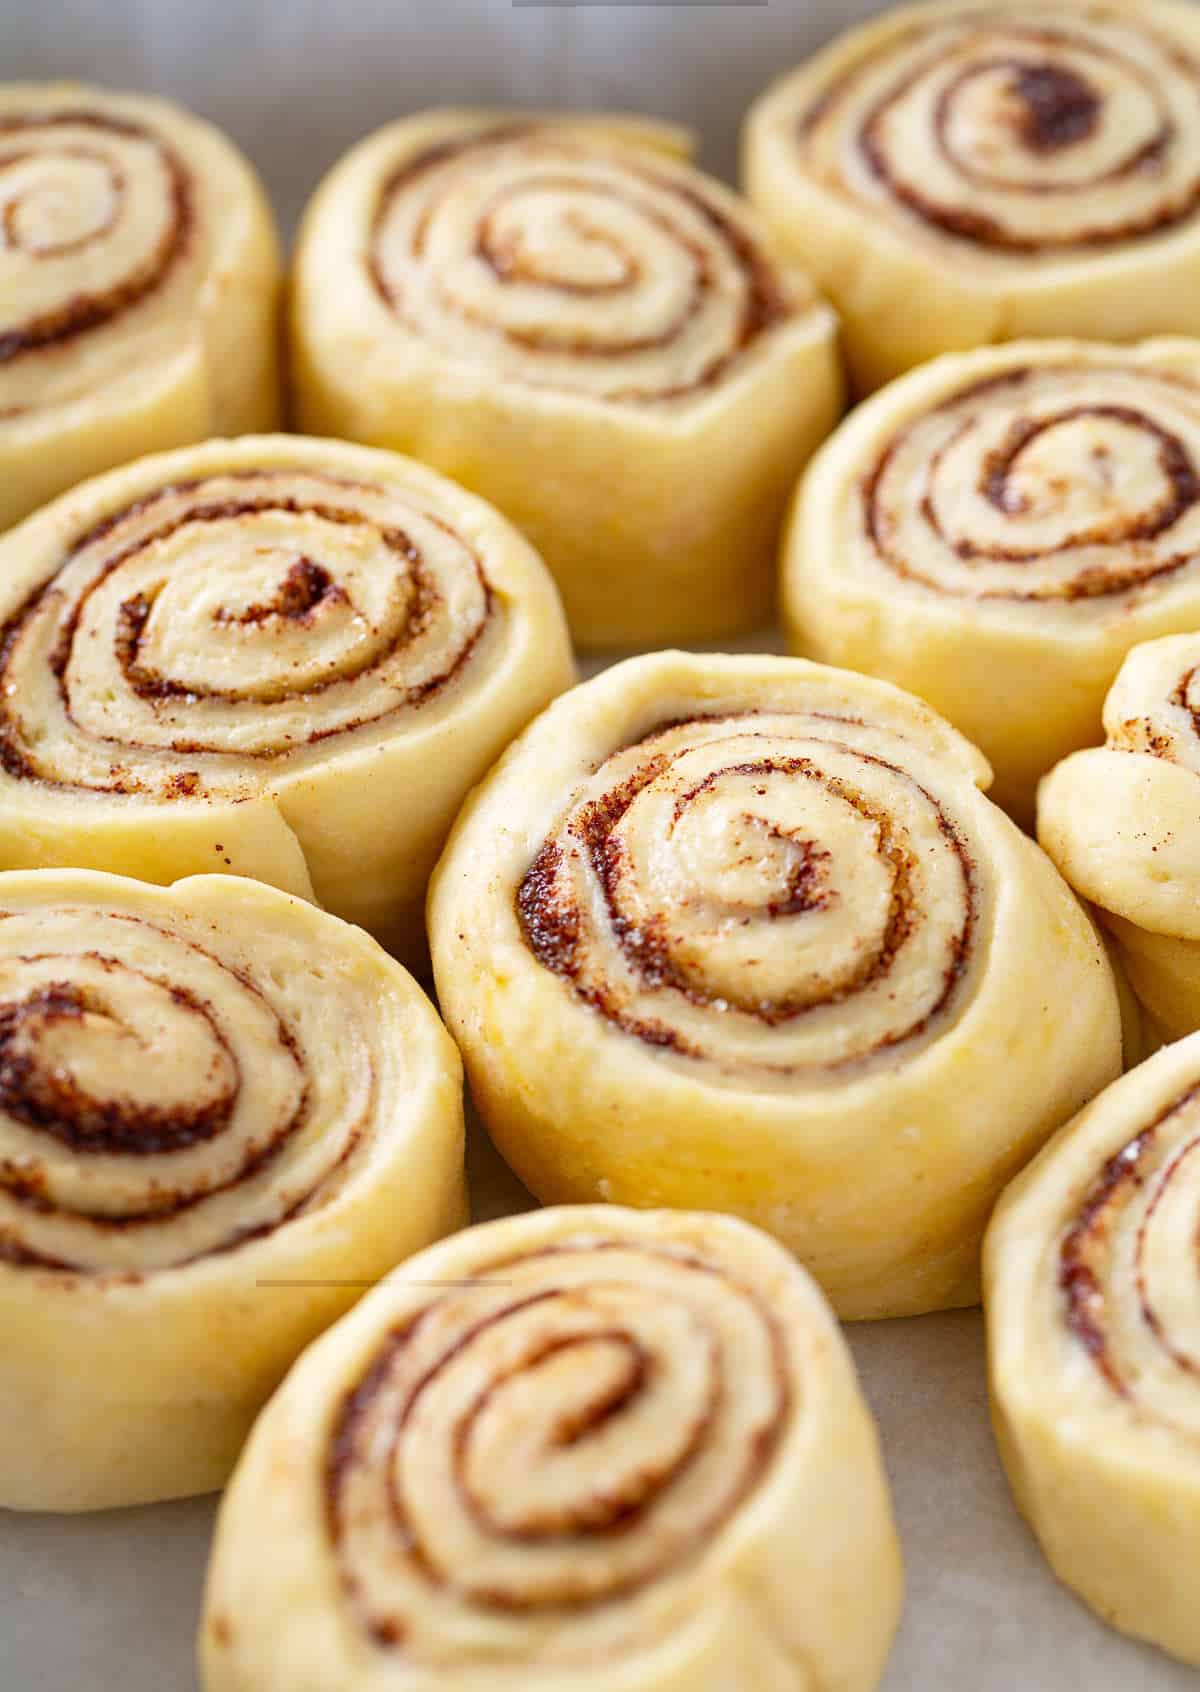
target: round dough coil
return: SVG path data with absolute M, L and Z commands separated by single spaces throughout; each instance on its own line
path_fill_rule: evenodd
M 687 140 L 674 130 L 617 119 L 563 121 L 444 111 L 392 125 L 361 144 L 327 177 L 307 213 L 298 248 L 292 331 L 295 389 L 303 427 L 411 452 L 495 501 L 537 544 L 558 580 L 576 638 L 592 646 L 714 635 L 764 622 L 771 609 L 770 558 L 790 480 L 837 417 L 841 398 L 832 318 L 804 278 L 775 264 L 745 207 L 727 190 L 679 161 Z
M 1056 1573 L 1112 1625 L 1200 1665 L 1200 1330 L 1197 1323 L 1195 1240 L 1200 1213 L 1200 1037 L 1171 1045 L 1107 1090 L 1061 1133 L 1005 1194 L 989 1231 L 984 1258 L 993 1405 L 1000 1446 L 1014 1491 Z
M 463 1220 L 461 1064 L 451 1042 L 416 983 L 362 932 L 270 887 L 226 876 L 195 877 L 165 889 L 93 872 L 43 870 L 0 874 L 0 1320 L 6 1338 L 0 1363 L 0 1505 L 32 1509 L 102 1508 L 209 1490 L 223 1483 L 255 1415 L 301 1349 L 383 1273 Z
M 980 791 L 988 773 L 980 756 L 920 702 L 875 681 L 793 660 L 665 654 L 627 662 L 564 697 L 527 731 L 465 807 L 430 888 L 430 937 L 441 1006 L 465 1056 L 476 1102 L 501 1152 L 538 1198 L 726 1209 L 768 1228 L 796 1250 L 846 1317 L 899 1314 L 972 1301 L 978 1294 L 978 1247 L 989 1206 L 1005 1181 L 1050 1132 L 1119 1071 L 1121 1042 L 1115 984 L 1093 927 L 1045 857 Z
M 933 4 L 901 7 L 848 33 L 765 94 L 752 109 L 745 132 L 744 165 L 748 191 L 783 249 L 808 266 L 843 315 L 848 356 L 856 384 L 870 389 L 939 353 L 1012 338 L 1085 333 L 1118 340 L 1200 328 L 1200 33 L 1194 7 L 1165 0 L 1120 4 L 1059 0 L 1052 11 L 1017 0 L 938 0 Z
M 1193 626 L 1200 617 L 1200 341 L 1163 340 L 1132 348 L 1084 342 L 1029 342 L 947 357 L 894 383 L 858 410 L 818 456 L 797 497 L 783 555 L 783 599 L 792 645 L 809 656 L 878 674 L 925 697 L 983 750 L 996 772 L 995 798 L 1024 823 L 1032 822 L 1037 782 L 1056 761 L 1093 740 L 1103 698 L 1128 650 L 1140 640 Z
M 0 529 L 81 479 L 156 449 L 278 424 L 277 320 L 281 267 L 273 219 L 260 186 L 248 163 L 217 130 L 168 102 L 70 84 L 0 86 Z
M 422 951 L 424 885 L 461 799 L 515 732 L 574 676 L 558 596 L 535 554 L 510 526 L 479 501 L 422 467 L 390 455 L 332 443 L 271 436 L 208 445 L 150 459 L 84 486 L 0 541 L 0 866 L 23 867 L 74 863 L 168 881 L 188 872 L 229 868 L 318 900 L 410 957 Z
M 1170 1040 L 1200 1028 L 1200 944 L 1197 800 L 1200 784 L 1200 636 L 1187 633 L 1136 646 L 1124 663 L 1104 705 L 1105 746 L 1081 750 L 1057 766 L 1040 786 L 1038 804 L 1038 838 L 1076 890 L 1096 905 L 1117 946 L 1131 983 L 1153 1021 Z
M 622 1688 L 624 1692 L 715 1692 L 738 1683 L 802 1692 L 816 1685 L 871 1692 L 881 1674 L 901 1603 L 900 1560 L 874 1428 L 837 1326 L 812 1282 L 774 1243 L 741 1224 L 719 1217 L 565 1207 L 473 1229 L 412 1261 L 303 1358 L 257 1427 L 220 1513 L 200 1649 L 206 1692 L 362 1692 L 369 1688 Z

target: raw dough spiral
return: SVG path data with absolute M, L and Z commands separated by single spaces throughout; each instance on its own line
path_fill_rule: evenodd
M 68 495 L 0 542 L 0 867 L 80 863 L 167 882 L 184 873 L 228 867 L 320 901 L 411 957 L 423 946 L 422 904 L 428 875 L 461 799 L 516 731 L 574 676 L 558 596 L 534 552 L 495 512 L 423 467 L 387 454 L 333 443 L 269 437 L 216 443 L 142 461 Z
M 1119 4 L 1061 0 L 1049 9 L 1018 0 L 939 0 L 895 10 L 847 34 L 759 99 L 747 123 L 744 160 L 748 190 L 784 250 L 808 266 L 843 315 L 849 360 L 857 384 L 869 389 L 940 352 L 1026 336 L 1087 333 L 1120 341 L 1172 331 L 1200 333 L 1200 22 L 1193 6 L 1156 0 Z
M 1120 1068 L 1121 1037 L 1114 981 L 1094 929 L 1045 856 L 978 790 L 989 778 L 981 756 L 920 702 L 878 682 L 793 660 L 664 654 L 627 662 L 561 699 L 527 731 L 465 807 L 430 888 L 430 937 L 441 1006 L 465 1056 L 476 1102 L 500 1150 L 537 1197 L 730 1210 L 766 1227 L 795 1249 L 846 1317 L 897 1315 L 975 1299 L 979 1241 L 992 1199 L 1025 1157 Z
M 1151 641 L 1132 650 L 1103 706 L 1106 745 L 1083 750 L 1066 759 L 1042 782 L 1038 804 L 1038 837 L 1073 887 L 1097 906 L 1118 947 L 1131 984 L 1155 1024 L 1171 1040 L 1200 1027 L 1200 837 L 1196 806 L 1200 793 L 1200 635 L 1188 634 Z
M 783 554 L 783 600 L 793 648 L 809 656 L 878 674 L 921 695 L 981 747 L 996 773 L 995 798 L 1023 822 L 1032 822 L 1037 781 L 1056 761 L 1093 740 L 1103 698 L 1128 650 L 1139 641 L 1200 622 L 1200 341 L 1163 340 L 1132 348 L 1085 342 L 1030 342 L 947 357 L 896 382 L 857 410 L 817 458 L 797 497 Z
M 765 620 L 771 605 L 770 555 L 790 481 L 835 420 L 841 403 L 832 318 L 804 278 L 775 264 L 745 207 L 723 187 L 679 162 L 687 140 L 673 129 L 619 119 L 565 121 L 444 111 L 392 125 L 360 145 L 326 178 L 306 216 L 298 251 L 292 330 L 297 401 L 304 428 L 413 452 L 496 502 L 540 548 L 561 585 L 575 637 L 591 646 L 721 634 Z
M 1059 1135 L 1004 1196 L 989 1231 L 984 1258 L 993 1404 L 1001 1449 L 1015 1493 L 1057 1574 L 1113 1625 L 1200 1666 L 1200 1326 L 1197 1321 L 1196 1240 L 1200 1217 L 1200 1037 L 1193 1036 L 1162 1051 L 1106 1091 Z
M 837 1326 L 811 1280 L 765 1236 L 726 1218 L 581 1207 L 547 1211 L 474 1229 L 412 1261 L 303 1358 L 257 1427 L 220 1513 L 200 1644 L 205 1692 L 484 1691 L 546 1685 L 557 1691 L 724 1692 L 730 1687 L 871 1692 L 879 1680 L 900 1607 L 901 1566 L 875 1432 Z
M 281 271 L 273 220 L 257 179 L 246 161 L 217 130 L 168 102 L 70 84 L 0 86 L 0 529 L 83 478 L 154 449 L 275 426 L 278 420 L 277 313 Z
M 0 875 L 0 1361 L 0 1505 L 76 1511 L 206 1491 L 223 1483 L 254 1416 L 300 1350 L 371 1282 L 463 1220 L 461 1064 L 451 1042 L 415 982 L 363 933 L 275 889 L 225 875 L 191 878 L 167 890 L 94 872 L 44 870 Z

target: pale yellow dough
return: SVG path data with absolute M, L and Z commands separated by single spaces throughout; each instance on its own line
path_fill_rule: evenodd
M 1194 1361 L 1200 1349 L 1195 1246 L 1200 1211 L 1200 1036 L 1168 1047 L 1107 1090 L 1055 1139 L 1003 1196 L 984 1248 L 993 1419 L 1013 1490 L 1056 1573 L 1110 1624 L 1200 1666 L 1200 1387 Z
M 1114 940 L 1131 983 L 1150 1018 L 1173 1040 L 1200 1027 L 1200 735 L 1200 635 L 1187 633 L 1137 646 L 1126 660 L 1104 705 L 1105 746 L 1088 748 L 1063 761 L 1041 784 L 1038 806 L 1038 837 L 1072 885 L 1095 904 Z
M 891 10 L 844 35 L 765 93 L 751 109 L 743 137 L 743 182 L 782 251 L 807 268 L 841 313 L 853 384 L 864 392 L 942 352 L 1029 336 L 1085 334 L 1122 341 L 1169 332 L 1200 333 L 1200 17 L 1193 5 L 1161 0 L 1059 0 L 1051 9 L 1023 0 L 941 0 Z
M 76 1512 L 208 1491 L 224 1483 L 256 1414 L 302 1348 L 402 1259 L 464 1222 L 461 1064 L 454 1046 L 415 981 L 363 933 L 282 892 L 227 875 L 190 878 L 167 890 L 97 872 L 45 871 L 0 874 L 0 1439 L 0 1506 Z
M 1042 852 L 982 794 L 989 775 L 982 757 L 921 702 L 877 681 L 791 659 L 663 654 L 628 661 L 560 699 L 521 737 L 465 807 L 430 886 L 430 939 L 441 1006 L 464 1055 L 475 1099 L 498 1148 L 538 1198 L 725 1210 L 767 1227 L 799 1255 L 846 1318 L 908 1314 L 977 1300 L 979 1242 L 995 1195 L 1047 1136 L 1121 1069 L 1121 1028 L 1114 980 L 1093 925 Z
M 0 868 L 79 864 L 168 882 L 183 874 L 228 869 L 317 900 L 414 962 L 424 954 L 423 903 L 427 878 L 462 799 L 516 732 L 575 676 L 561 604 L 534 550 L 494 511 L 441 476 L 394 455 L 336 443 L 277 436 L 213 443 L 148 459 L 82 486 L 0 540 L 0 622 L 9 632 L 0 654 Z
M 994 797 L 1026 826 L 1033 820 L 1037 782 L 1060 758 L 1095 741 L 1102 701 L 1126 654 L 1137 642 L 1200 624 L 1200 341 L 1170 339 L 1128 348 L 1093 342 L 1028 342 L 945 357 L 897 381 L 858 409 L 818 455 L 797 493 L 782 553 L 782 598 L 791 646 L 807 656 L 877 674 L 922 696 L 982 748 L 996 774 Z
M 559 582 L 576 640 L 592 647 L 723 636 L 765 621 L 772 607 L 771 557 L 791 480 L 839 416 L 842 397 L 834 318 L 803 275 L 768 254 L 749 209 L 725 188 L 686 165 L 687 135 L 647 121 L 441 111 L 395 123 L 362 142 L 325 178 L 305 216 L 297 251 L 291 315 L 292 376 L 301 427 L 412 452 L 494 501 L 539 547 Z
M 580 1207 L 545 1211 L 473 1229 L 413 1260 L 303 1357 L 257 1426 L 221 1510 L 208 1582 L 200 1649 L 204 1692 L 585 1692 L 872 1692 L 881 1676 L 902 1603 L 902 1568 L 875 1428 L 838 1327 L 812 1280 L 764 1235 L 724 1217 Z
M 226 434 L 273 428 L 279 423 L 278 318 L 282 273 L 274 222 L 260 183 L 246 160 L 219 131 L 170 102 L 70 83 L 0 85 L 0 213 L 6 237 L 0 244 L 0 528 L 5 528 L 78 481 L 147 452 Z

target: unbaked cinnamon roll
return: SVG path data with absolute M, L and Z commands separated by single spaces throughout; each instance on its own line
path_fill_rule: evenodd
M 623 1692 L 724 1692 L 733 1687 L 870 1692 L 878 1683 L 901 1606 L 901 1566 L 875 1430 L 835 1321 L 810 1279 L 765 1236 L 723 1217 L 566 1207 L 475 1228 L 408 1263 L 302 1359 L 256 1428 L 221 1510 L 208 1585 L 200 1648 L 205 1692 L 358 1692 L 389 1685 L 472 1692 L 493 1687 L 621 1688 Z
M 999 1188 L 1059 1124 L 1120 1071 L 1121 1029 L 1114 981 L 1093 926 L 1045 856 L 979 791 L 989 777 L 981 756 L 921 702 L 881 683 L 789 659 L 663 654 L 627 662 L 564 697 L 527 730 L 465 807 L 430 888 L 430 937 L 441 1006 L 463 1052 L 477 1105 L 500 1151 L 538 1198 L 731 1211 L 765 1227 L 795 1249 L 846 1318 L 906 1314 L 976 1300 L 982 1227 Z
M 1200 829 L 1200 635 L 1186 634 L 1149 642 L 1134 649 L 1124 663 L 1104 706 L 1105 745 L 1081 750 L 1056 767 L 1043 781 L 1038 798 L 1038 836 L 1069 882 L 1098 909 L 1117 946 L 1127 974 L 1151 1021 L 1171 1040 L 1200 1027 Z
M 255 1414 L 301 1349 L 383 1273 L 463 1221 L 461 1065 L 452 1043 L 414 980 L 363 933 L 279 891 L 228 875 L 191 878 L 168 890 L 89 871 L 0 874 L 0 1421 L 0 1506 L 65 1511 L 121 1505 L 209 1490 L 224 1482 Z
M 803 262 L 840 310 L 854 382 L 867 390 L 938 353 L 1025 336 L 1085 334 L 1119 340 L 1172 332 L 1200 333 L 1200 21 L 1193 6 L 1161 0 L 1106 4 L 1099 0 L 1058 0 L 1050 9 L 1020 0 L 940 0 L 893 10 L 842 37 L 763 96 L 752 110 L 744 139 L 746 187 L 783 250 Z
M 196 871 L 229 869 L 318 900 L 409 958 L 421 954 L 425 883 L 462 798 L 513 735 L 574 676 L 566 631 L 554 586 L 530 546 L 489 507 L 423 467 L 387 454 L 331 443 L 270 436 L 207 445 L 146 460 L 83 486 L 0 541 L 0 868 L 77 864 L 166 881 Z
M 1163 340 L 1132 348 L 1085 342 L 1028 342 L 944 358 L 892 385 L 857 410 L 817 458 L 798 494 L 783 552 L 783 602 L 794 651 L 880 675 L 923 696 L 981 748 L 996 771 L 995 798 L 1025 824 L 1032 821 L 1037 782 L 1056 761 L 1094 740 L 1103 698 L 1127 652 L 1137 642 L 1200 622 L 1200 341 Z
M 219 131 L 168 102 L 65 83 L 0 86 L 0 529 L 83 478 L 158 448 L 275 426 L 278 420 L 277 313 L 281 271 L 273 220 L 257 179 L 246 161 Z
M 1196 1240 L 1200 1216 L 1200 1036 L 1171 1045 L 1107 1090 L 1061 1133 L 1004 1195 L 989 1231 L 984 1258 L 994 1420 L 1011 1485 L 1056 1574 L 1112 1625 L 1200 1666 L 1200 1328 L 1196 1289 Z
M 771 555 L 790 481 L 838 416 L 841 395 L 832 315 L 799 274 L 774 262 L 748 210 L 729 191 L 679 161 L 687 138 L 660 125 L 613 119 L 563 121 L 443 111 L 389 126 L 360 145 L 326 178 L 307 214 L 298 246 L 292 329 L 295 394 L 304 428 L 412 452 L 495 502 L 534 540 L 559 582 L 576 639 L 593 647 L 721 635 L 765 621 L 772 607 Z

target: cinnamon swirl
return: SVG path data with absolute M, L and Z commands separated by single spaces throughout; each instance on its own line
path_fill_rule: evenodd
M 0 875 L 0 1417 L 0 1506 L 78 1511 L 209 1490 L 223 1483 L 254 1416 L 302 1347 L 396 1263 L 463 1220 L 461 1065 L 452 1044 L 416 983 L 361 932 L 279 891 L 228 876 L 197 877 L 164 889 L 94 872 L 48 870 Z
M 1037 781 L 1056 761 L 1093 740 L 1103 698 L 1128 650 L 1140 640 L 1194 626 L 1200 618 L 1200 341 L 1163 340 L 1132 348 L 1084 342 L 1029 342 L 947 357 L 903 378 L 859 408 L 819 456 L 798 494 L 783 552 L 783 600 L 794 650 L 880 675 L 923 696 L 983 749 L 996 774 L 995 798 L 1023 822 L 1032 822 Z
M 940 0 L 894 10 L 845 35 L 758 100 L 748 120 L 743 158 L 748 191 L 783 249 L 805 263 L 842 313 L 850 366 L 858 387 L 869 389 L 938 353 L 1027 336 L 1086 334 L 1120 341 L 1169 332 L 1200 333 L 1200 22 L 1193 6 L 1164 0 L 1108 5 L 1099 0 L 1058 0 L 1050 9 L 1020 0 Z
M 533 551 L 493 510 L 423 467 L 382 452 L 290 437 L 251 437 L 154 457 L 81 487 L 0 540 L 0 868 L 77 864 L 166 881 L 194 871 L 229 869 L 317 899 L 409 957 L 421 954 L 425 883 L 461 799 L 516 731 L 574 676 L 567 637 L 555 589 Z
M 470 1691 L 501 1686 L 711 1692 L 738 1686 L 871 1692 L 880 1678 L 900 1606 L 902 1572 L 875 1430 L 838 1327 L 810 1279 L 765 1236 L 722 1217 L 566 1207 L 475 1228 L 414 1260 L 365 1301 L 300 1362 L 254 1432 L 221 1511 L 208 1585 L 200 1652 L 206 1692 L 358 1692 L 385 1684 Z
M 1193 1036 L 1162 1051 L 1106 1091 L 1059 1135 L 1004 1196 L 989 1231 L 984 1258 L 993 1404 L 1000 1446 L 1014 1491 L 1056 1573 L 1112 1625 L 1200 1666 L 1200 1358 L 1195 1247 L 1200 1211 L 1200 1037 Z
M 445 111 L 397 123 L 363 142 L 327 177 L 307 213 L 297 254 L 292 333 L 295 391 L 304 428 L 410 451 L 494 501 L 534 540 L 559 582 L 576 639 L 590 646 L 722 635 L 766 619 L 772 604 L 770 557 L 791 478 L 836 419 L 841 400 L 832 315 L 797 273 L 774 262 L 747 209 L 730 192 L 679 161 L 687 141 L 676 131 L 614 119 L 564 121 Z
M 881 683 L 789 659 L 666 654 L 626 662 L 561 699 L 523 735 L 465 807 L 431 884 L 430 936 L 441 1007 L 464 1055 L 477 1104 L 501 1152 L 538 1198 L 726 1209 L 762 1225 L 792 1246 L 848 1318 L 911 1313 L 977 1298 L 979 1240 L 995 1194 L 1047 1135 L 1120 1070 L 1121 1034 L 1116 988 L 1096 932 L 1047 859 L 979 790 L 989 777 L 981 756 L 922 703 Z
M 88 476 L 158 448 L 275 426 L 278 420 L 277 321 L 281 263 L 271 214 L 251 166 L 217 130 L 166 101 L 66 84 L 0 86 L 0 529 L 16 522 L 40 504 Z

